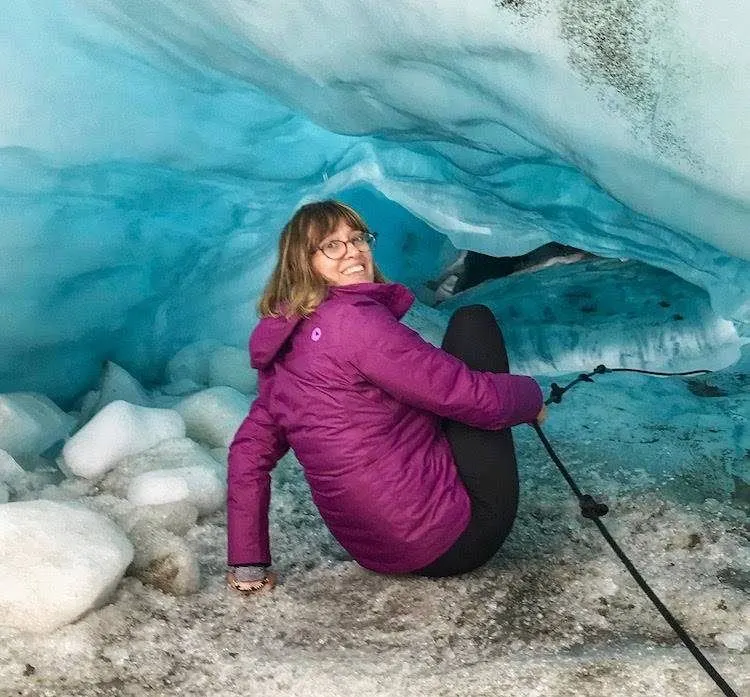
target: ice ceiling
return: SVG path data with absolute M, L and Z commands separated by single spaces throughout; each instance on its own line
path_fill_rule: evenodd
M 242 345 L 253 318 L 252 305 L 272 266 L 278 230 L 301 201 L 334 195 L 357 204 L 381 236 L 380 262 L 394 281 L 435 275 L 444 239 L 459 247 L 500 255 L 522 254 L 552 239 L 604 256 L 634 259 L 666 269 L 707 290 L 716 311 L 750 334 L 750 132 L 750 53 L 744 32 L 750 10 L 738 0 L 560 0 L 412 1 L 300 0 L 6 0 L 0 25 L 4 76 L 0 115 L 0 296 L 0 391 L 31 388 L 64 399 L 80 392 L 97 376 L 102 359 L 115 359 L 147 380 L 178 347 L 206 336 Z

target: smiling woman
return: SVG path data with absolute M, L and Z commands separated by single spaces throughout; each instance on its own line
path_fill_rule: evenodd
M 299 209 L 285 227 L 279 241 L 278 262 L 259 302 L 260 317 L 297 316 L 307 317 L 324 301 L 330 287 L 366 282 L 385 283 L 385 278 L 373 261 L 372 250 L 375 237 L 359 214 L 351 207 L 341 202 L 328 200 L 305 205 Z
M 509 427 L 543 417 L 541 391 L 533 378 L 509 374 L 503 338 L 491 312 L 484 306 L 461 307 L 451 318 L 440 350 L 399 322 L 415 298 L 403 285 L 386 283 L 372 259 L 372 235 L 356 211 L 333 200 L 306 205 L 295 214 L 282 233 L 277 265 L 260 306 L 262 317 L 250 340 L 251 365 L 259 371 L 258 396 L 232 442 L 228 460 L 228 584 L 236 590 L 251 594 L 273 587 L 268 526 L 271 469 L 291 446 L 302 466 L 316 505 L 333 535 L 362 566 L 381 573 L 414 573 L 427 576 L 446 576 L 472 571 L 493 556 L 512 527 L 517 507 L 518 485 L 514 447 Z
M 333 232 L 324 239 L 313 256 L 312 265 L 326 280 L 331 285 L 337 286 L 365 282 L 374 282 L 374 271 L 372 255 L 372 249 L 375 239 L 371 233 L 353 229 L 348 222 L 342 220 L 336 227 Z

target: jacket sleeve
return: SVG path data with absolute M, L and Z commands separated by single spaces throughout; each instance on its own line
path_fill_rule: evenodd
M 269 413 L 267 403 L 271 380 L 260 374 L 259 379 L 259 394 L 239 428 L 230 446 L 228 460 L 227 523 L 228 565 L 255 564 L 270 564 L 269 525 L 268 515 L 270 500 L 270 472 L 289 447 L 283 432 Z
M 542 390 L 533 378 L 521 375 L 476 371 L 469 369 L 463 361 L 423 340 L 417 333 L 401 323 L 383 306 L 374 302 L 356 306 L 348 326 L 351 330 L 352 352 L 351 363 L 364 378 L 380 387 L 400 401 L 450 419 L 488 430 L 501 429 L 534 420 L 543 407 Z

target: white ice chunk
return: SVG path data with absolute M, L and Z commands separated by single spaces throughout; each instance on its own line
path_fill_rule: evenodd
M 218 447 L 212 448 L 209 452 L 212 457 L 216 462 L 221 464 L 225 467 L 227 466 L 228 458 L 228 447 Z
M 739 631 L 732 632 L 726 632 L 717 634 L 715 638 L 717 642 L 721 643 L 729 649 L 740 651 L 744 651 L 748 646 L 749 642 L 750 632 L 746 635 Z
M 133 526 L 129 533 L 135 547 L 135 553 L 131 572 L 142 581 L 163 591 L 175 595 L 186 595 L 198 590 L 200 583 L 200 571 L 196 556 L 185 541 L 163 528 L 142 521 Z
M 223 507 L 225 499 L 225 485 L 217 476 L 214 468 L 202 466 L 191 466 L 178 468 L 156 470 L 144 473 L 134 478 L 128 488 L 127 499 L 135 505 L 157 505 L 182 501 L 187 501 L 195 505 L 201 515 L 209 514 Z
M 39 455 L 69 434 L 75 423 L 74 419 L 64 412 L 46 396 L 34 393 L 9 393 L 0 395 L 0 448 L 8 452 L 14 459 L 22 461 Z
M 0 590 L 0 624 L 31 632 L 48 632 L 75 620 L 87 612 L 105 603 L 133 558 L 133 548 L 123 532 L 104 516 L 79 506 L 45 501 L 12 502 L 0 506 Z
M 78 478 L 68 478 L 57 484 L 50 483 L 42 487 L 37 496 L 38 498 L 53 501 L 77 501 L 84 497 L 89 496 L 94 492 L 96 487 L 95 483 L 89 480 Z
M 145 451 L 127 457 L 119 461 L 113 469 L 109 471 L 99 483 L 100 489 L 121 498 L 126 497 L 130 484 L 135 477 L 144 473 L 157 470 L 199 466 L 213 470 L 220 479 L 226 479 L 225 471 L 207 451 L 189 438 L 175 438 L 162 441 Z
M 187 501 L 182 501 L 173 503 L 145 506 L 133 506 L 132 511 L 131 523 L 128 529 L 132 529 L 133 525 L 141 523 L 166 530 L 178 536 L 183 536 L 196 524 L 199 513 L 197 507 Z
M 40 497 L 40 493 L 49 487 L 54 487 L 59 480 L 60 472 L 57 467 L 51 468 L 47 466 L 27 471 L 8 468 L 5 472 L 5 477 L 0 476 L 0 481 L 8 490 L 10 494 L 10 499 L 15 501 L 36 499 Z M 1 460 L 4 451 L 0 451 Z M 15 464 L 12 458 L 11 462 Z
M 181 396 L 199 391 L 204 387 L 189 378 L 182 378 L 174 382 L 168 383 L 161 388 L 161 392 L 165 395 L 172 396 Z
M 11 455 L 4 450 L 0 449 L 0 482 L 7 483 L 17 480 L 23 477 L 25 473 L 24 469 L 19 465 Z
M 146 526 L 152 528 L 161 528 L 179 536 L 184 536 L 196 523 L 198 516 L 198 511 L 196 507 L 188 502 L 180 502 L 149 506 L 135 506 L 126 499 L 106 493 L 83 498 L 80 502 L 95 511 L 107 515 L 125 532 L 137 548 L 137 541 L 131 534 L 136 526 Z
M 188 436 L 200 442 L 216 447 L 227 447 L 231 442 L 241 422 L 247 414 L 249 406 L 249 398 L 231 387 L 212 387 L 184 399 L 173 408 L 181 414 L 185 421 Z
M 209 378 L 209 362 L 211 353 L 222 345 L 218 342 L 213 340 L 203 340 L 188 345 L 181 349 L 168 363 L 166 369 L 167 382 L 174 383 L 187 379 L 202 385 L 207 385 Z
M 257 372 L 250 367 L 248 351 L 229 346 L 221 346 L 211 353 L 209 360 L 209 386 L 229 386 L 244 394 L 257 391 Z
M 181 416 L 173 410 L 142 407 L 118 400 L 108 405 L 94 417 L 66 443 L 63 449 L 63 467 L 77 476 L 93 479 L 103 475 L 124 457 L 146 450 L 162 440 L 183 437 L 185 433 L 185 424 Z
M 169 470 L 157 470 L 144 473 L 135 477 L 128 488 L 127 499 L 136 506 L 151 505 L 157 505 L 189 500 L 190 492 L 186 479 L 179 474 L 179 470 L 171 469 Z
M 122 367 L 111 361 L 107 361 L 101 380 L 101 387 L 100 408 L 116 400 L 122 400 L 134 404 L 145 406 L 150 406 L 150 399 L 147 393 L 138 380 Z
M 90 419 L 99 409 L 98 405 L 100 398 L 100 390 L 91 390 L 84 395 L 79 404 L 80 422 L 84 423 Z
M 86 421 L 106 406 L 114 401 L 121 400 L 140 406 L 152 406 L 152 400 L 139 381 L 123 368 L 111 361 L 107 361 L 101 376 L 99 388 L 94 394 L 98 395 L 95 401 L 90 399 L 88 403 L 84 402 L 86 409 L 82 408 L 82 420 Z

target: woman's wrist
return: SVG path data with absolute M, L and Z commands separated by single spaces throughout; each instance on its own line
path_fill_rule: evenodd
M 243 565 L 241 566 L 229 566 L 227 574 L 227 585 L 232 589 L 244 594 L 253 594 L 266 589 L 270 589 L 274 587 L 276 582 L 276 574 L 271 570 L 270 566 L 260 565 Z
M 264 579 L 268 574 L 270 566 L 268 565 L 261 565 L 250 564 L 246 565 L 237 565 L 229 567 L 229 571 L 233 573 L 235 578 L 239 581 L 244 582 L 258 581 Z

